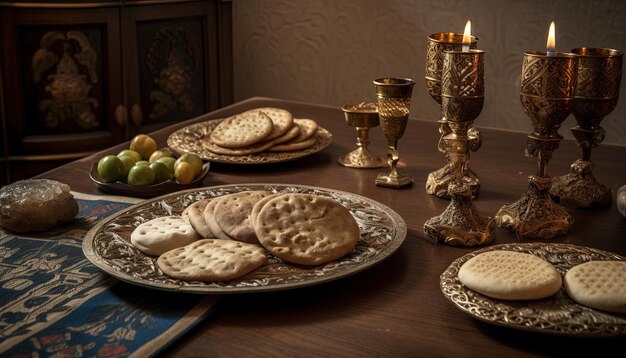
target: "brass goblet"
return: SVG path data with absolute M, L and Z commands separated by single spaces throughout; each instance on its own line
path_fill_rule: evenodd
M 463 34 L 447 32 L 429 34 L 428 39 L 426 57 L 426 71 L 425 76 L 427 89 L 432 98 L 441 106 L 442 102 L 441 93 L 441 88 L 443 61 L 445 51 L 462 51 L 462 44 Z M 443 138 L 451 132 L 446 117 L 443 116 L 438 122 L 440 124 L 439 131 L 441 135 L 437 146 L 438 150 L 446 155 L 447 164 L 443 167 L 433 172 L 429 173 L 426 183 L 426 189 L 427 193 L 435 195 L 441 198 L 450 198 L 448 191 L 448 186 L 455 178 L 454 171 L 454 167 L 446 151 L 446 147 Z M 480 181 L 477 175 L 467 166 L 464 170 L 463 180 L 469 185 L 472 190 L 472 196 L 475 197 L 478 193 L 480 185 Z M 473 127 L 469 129 L 468 134 L 470 139 L 468 147 L 470 150 L 475 151 L 479 149 L 481 143 L 480 134 L 477 129 Z M 471 40 L 470 48 L 475 49 L 477 45 L 478 39 L 472 35 Z
M 573 109 L 577 78 L 578 60 L 576 54 L 556 53 L 551 57 L 542 52 L 524 53 L 522 68 L 522 80 L 520 98 L 524 111 L 531 121 L 534 130 L 528 137 L 526 155 L 538 158 L 539 174 L 529 176 L 529 187 L 519 200 L 511 204 L 504 205 L 495 216 L 496 224 L 505 230 L 513 232 L 522 239 L 545 239 L 563 235 L 569 230 L 572 220 L 564 208 L 552 201 L 549 195 L 552 180 L 547 173 L 547 164 L 562 138 L 557 132 L 561 124 Z
M 357 148 L 344 156 L 338 158 L 338 162 L 343 166 L 355 168 L 377 168 L 386 166 L 386 160 L 371 152 L 368 148 L 370 142 L 369 135 L 369 128 L 375 127 L 379 125 L 379 116 L 375 104 L 360 104 L 358 105 L 346 105 L 342 107 L 346 122 L 350 126 L 356 128 L 357 132 Z
M 373 81 L 376 87 L 377 99 L 377 105 L 381 127 L 388 143 L 388 163 L 390 167 L 390 171 L 385 174 L 379 174 L 375 180 L 376 185 L 397 188 L 412 184 L 414 178 L 397 172 L 397 164 L 399 160 L 398 141 L 403 135 L 408 121 L 412 91 L 415 81 L 407 78 L 381 78 Z
M 453 51 L 445 52 L 442 80 L 442 111 L 452 132 L 443 138 L 454 176 L 453 181 L 449 183 L 448 191 L 451 197 L 451 202 L 443 213 L 426 221 L 424 228 L 426 236 L 434 240 L 452 245 L 471 246 L 486 244 L 493 241 L 494 226 L 491 218 L 481 216 L 476 209 L 472 201 L 472 188 L 464 178 L 465 171 L 469 158 L 468 146 L 472 139 L 469 134 L 473 122 L 482 111 L 484 100 L 484 50 L 470 50 L 469 52 Z
M 554 179 L 550 192 L 553 197 L 562 204 L 575 207 L 606 206 L 610 205 L 612 201 L 611 189 L 598 182 L 592 172 L 594 165 L 591 161 L 591 150 L 599 145 L 605 137 L 605 130 L 600 126 L 600 122 L 615 109 L 618 101 L 622 69 L 623 53 L 617 50 L 605 48 L 576 48 L 571 51 L 579 56 L 578 75 L 573 112 L 578 124 L 571 130 L 582 150 L 582 157 L 571 164 L 570 173 Z

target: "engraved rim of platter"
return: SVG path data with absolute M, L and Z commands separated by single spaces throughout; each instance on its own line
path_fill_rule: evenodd
M 242 156 L 226 155 L 214 153 L 210 151 L 202 146 L 202 139 L 210 135 L 214 129 L 223 119 L 214 119 L 190 125 L 177 130 L 170 134 L 167 140 L 168 147 L 179 154 L 186 152 L 196 153 L 204 160 L 215 162 L 235 164 L 263 164 L 276 163 L 294 160 L 314 154 L 321 151 L 330 145 L 332 141 L 332 133 L 318 125 L 318 130 L 315 135 L 318 140 L 313 146 L 300 150 L 284 152 L 264 152 Z
M 123 281 L 138 285 L 162 290 L 195 293 L 215 293 L 219 294 L 270 291 L 275 291 L 315 285 L 345 277 L 366 269 L 382 261 L 398 249 L 406 237 L 407 227 L 401 216 L 388 207 L 373 200 L 355 194 L 324 188 L 310 186 L 279 184 L 236 184 L 192 189 L 169 194 L 145 201 L 125 209 L 102 220 L 86 234 L 83 243 L 83 252 L 92 263 L 107 273 Z M 323 265 L 309 267 L 288 264 L 268 253 L 268 261 L 262 267 L 247 275 L 231 281 L 206 283 L 195 281 L 188 282 L 172 278 L 163 274 L 156 264 L 156 257 L 143 254 L 130 243 L 130 234 L 139 224 L 160 216 L 180 214 L 184 208 L 195 201 L 207 198 L 212 198 L 246 190 L 269 190 L 274 192 L 295 193 L 307 193 L 330 197 L 347 207 L 355 218 L 360 228 L 360 239 L 353 250 L 340 259 Z
M 445 297 L 464 312 L 482 321 L 502 326 L 523 330 L 566 336 L 617 336 L 626 335 L 626 315 L 602 311 L 581 305 L 572 300 L 562 287 L 555 295 L 544 299 L 524 301 L 509 301 L 490 298 L 465 287 L 458 278 L 458 271 L 463 264 L 480 253 L 497 250 L 504 250 L 528 253 L 544 259 L 553 264 L 562 276 L 573 266 L 592 260 L 615 260 L 626 261 L 626 258 L 614 253 L 593 248 L 568 244 L 552 243 L 517 243 L 496 245 L 469 253 L 454 261 L 440 276 L 440 287 Z

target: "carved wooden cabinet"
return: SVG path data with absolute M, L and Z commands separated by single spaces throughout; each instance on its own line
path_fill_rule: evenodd
M 64 162 L 129 139 L 138 133 L 145 133 L 174 122 L 191 118 L 232 102 L 231 19 L 230 2 L 221 0 L 206 1 L 95 1 L 39 3 L 27 1 L 0 4 L 0 118 L 2 122 L 0 182 L 4 183 L 31 176 Z

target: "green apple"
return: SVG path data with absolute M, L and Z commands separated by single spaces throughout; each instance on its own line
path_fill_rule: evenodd
M 97 169 L 99 177 L 105 182 L 114 182 L 120 180 L 124 177 L 125 167 L 122 161 L 117 156 L 113 155 L 107 155 L 101 159 L 98 163 Z
M 129 156 L 124 155 L 118 157 L 122 162 L 123 163 L 125 168 L 123 176 L 123 178 L 126 178 L 127 177 L 130 170 L 136 163 L 136 162 L 133 158 Z
M 155 181 L 155 174 L 153 170 L 147 165 L 134 165 L 131 169 L 128 175 L 128 184 L 132 186 L 136 186 L 140 187 L 152 185 Z
M 159 159 L 165 157 L 172 157 L 172 155 L 168 150 L 162 149 L 160 150 L 158 150 L 152 153 L 149 159 L 149 162 L 152 163 L 156 162 Z
M 162 163 L 166 165 L 172 174 L 174 173 L 174 168 L 176 161 L 176 159 L 172 157 L 163 157 L 158 159 L 157 158 L 156 162 Z
M 183 162 L 187 162 L 192 165 L 192 167 L 194 171 L 194 178 L 199 176 L 199 175 L 202 171 L 202 165 L 203 163 L 201 158 L 197 155 L 193 153 L 186 152 L 177 159 L 175 164 L 174 167 L 175 168 L 177 167 L 178 163 Z
M 155 179 L 154 181 L 155 183 L 159 183 L 170 180 L 172 177 L 172 173 L 167 166 L 163 163 L 158 162 L 154 162 L 149 166 L 153 171 L 155 175 Z
M 141 160 L 142 159 L 140 154 L 137 152 L 132 150 L 126 149 L 121 151 L 120 151 L 117 156 L 120 157 L 124 156 L 128 156 L 134 159 L 135 162 L 137 162 Z

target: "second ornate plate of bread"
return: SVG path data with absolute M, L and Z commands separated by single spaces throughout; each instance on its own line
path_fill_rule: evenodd
M 387 258 L 399 248 L 406 236 L 407 226 L 403 219 L 391 209 L 371 199 L 350 193 L 317 187 L 279 184 L 237 184 L 193 189 L 169 194 L 137 204 L 102 220 L 87 233 L 83 241 L 83 251 L 88 259 L 105 272 L 124 281 L 157 289 L 182 292 L 223 294 L 283 290 L 319 284 L 348 276 L 369 268 Z M 174 232 L 178 235 L 196 235 L 192 243 L 172 250 L 165 242 Z M 150 238 L 144 237 L 148 231 L 164 232 L 150 249 Z M 240 224 L 254 221 L 252 227 Z M 197 232 L 189 234 L 189 225 Z
M 205 160 L 216 162 L 235 164 L 262 164 L 277 163 L 294 160 L 320 152 L 332 143 L 332 133 L 318 125 L 315 120 L 309 119 L 294 118 L 290 112 L 279 108 L 264 107 L 252 109 L 226 118 L 215 119 L 193 124 L 175 131 L 168 137 L 167 144 L 169 148 L 178 153 L 189 152 L 196 153 Z
M 441 275 L 440 285 L 443 295 L 462 311 L 480 320 L 493 324 L 517 329 L 564 336 L 626 336 L 626 318 L 625 307 L 623 266 L 626 262 L 626 258 L 613 253 L 593 248 L 568 244 L 538 243 L 520 243 L 496 245 L 474 251 L 455 260 Z M 568 289 L 568 274 L 589 263 L 619 265 L 623 271 L 619 275 L 614 268 L 611 273 L 612 277 L 606 283 L 606 287 L 614 286 L 618 293 L 611 298 L 621 302 L 620 310 L 612 311 L 597 309 L 579 303 L 572 298 Z M 491 258 L 487 255 L 503 253 L 530 256 L 555 270 L 558 276 L 558 286 L 537 296 L 520 296 L 512 290 L 507 290 L 504 298 L 495 298 L 492 288 L 506 284 L 510 287 L 523 285 L 530 286 L 546 283 L 546 270 L 528 261 L 531 266 L 522 268 L 508 257 L 506 262 L 493 262 L 480 268 L 472 262 L 480 258 L 482 262 Z M 478 287 L 475 279 L 481 277 L 468 277 L 469 269 L 480 274 L 489 273 Z M 591 287 L 591 293 L 598 293 L 603 290 L 599 285 L 601 280 L 596 279 L 596 285 Z M 517 272 L 502 273 L 512 267 L 518 267 Z

